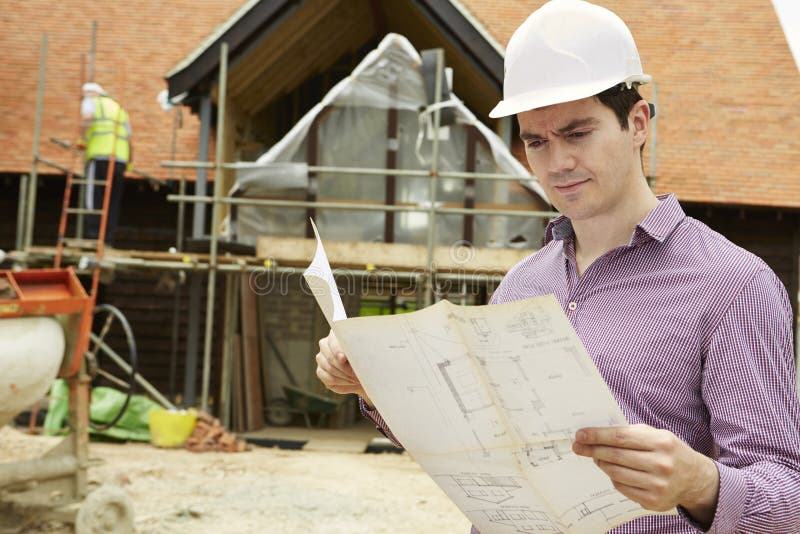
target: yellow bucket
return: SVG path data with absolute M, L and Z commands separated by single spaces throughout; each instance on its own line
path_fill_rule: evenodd
M 170 448 L 181 447 L 191 435 L 195 427 L 197 418 L 197 414 L 194 409 L 186 410 L 174 410 L 157 409 L 149 411 L 149 427 L 151 435 L 151 443 L 158 447 Z

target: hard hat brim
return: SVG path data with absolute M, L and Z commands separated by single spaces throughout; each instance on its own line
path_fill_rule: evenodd
M 532 91 L 518 95 L 512 98 L 501 100 L 489 114 L 489 118 L 500 118 L 531 110 L 553 105 L 579 100 L 594 96 L 620 83 L 636 83 L 643 84 L 651 81 L 651 76 L 644 74 L 631 76 L 622 82 L 618 79 L 610 80 L 603 80 L 586 83 L 567 88 L 561 87 Z
M 93 92 L 97 93 L 101 95 L 107 95 L 106 91 L 98 84 L 94 82 L 88 82 L 82 85 L 82 92 L 85 93 L 89 92 Z

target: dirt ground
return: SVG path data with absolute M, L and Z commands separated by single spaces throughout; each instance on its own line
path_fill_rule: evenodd
M 136 531 L 140 533 L 309 533 L 469 533 L 469 522 L 407 454 L 377 454 L 295 451 L 255 447 L 252 451 L 234 454 L 206 453 L 158 449 L 146 444 L 90 443 L 90 457 L 103 459 L 105 464 L 89 469 L 91 485 L 114 484 L 121 486 L 131 499 L 134 508 Z M 56 443 L 58 438 L 31 436 L 8 426 L 0 429 L 0 463 L 38 456 Z M 24 532 L 72 532 L 65 524 L 41 523 L 27 526 Z

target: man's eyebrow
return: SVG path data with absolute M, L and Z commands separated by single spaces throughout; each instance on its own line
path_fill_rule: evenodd
M 558 130 L 559 134 L 563 134 L 582 127 L 593 126 L 597 125 L 599 121 L 593 117 L 586 117 L 588 118 L 578 119 L 574 120 L 564 127 Z
M 599 121 L 593 117 L 586 117 L 588 118 L 576 119 L 558 130 L 558 134 L 562 135 L 579 128 L 590 126 L 595 126 Z M 545 138 L 542 135 L 534 132 L 526 131 L 520 131 L 520 138 L 524 141 L 541 139 Z

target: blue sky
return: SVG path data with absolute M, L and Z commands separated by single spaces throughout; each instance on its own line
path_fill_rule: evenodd
M 774 6 L 779 17 L 797 65 L 800 69 L 800 1 L 796 0 L 772 0 Z

